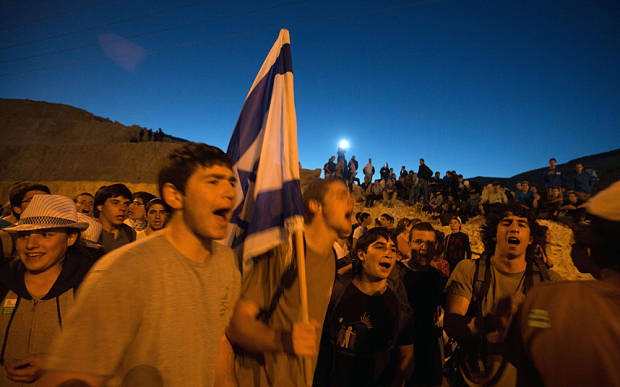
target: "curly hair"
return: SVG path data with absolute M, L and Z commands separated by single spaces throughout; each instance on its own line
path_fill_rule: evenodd
M 541 227 L 536 221 L 536 215 L 532 210 L 517 203 L 510 203 L 501 206 L 486 216 L 486 221 L 481 230 L 481 238 L 485 248 L 485 253 L 491 255 L 495 252 L 497 228 L 501 220 L 509 216 L 515 216 L 527 219 L 530 230 L 530 235 L 533 239 L 533 243 L 527 246 L 526 256 L 530 256 L 534 254 L 539 244 L 543 244 L 546 239 L 546 230 Z

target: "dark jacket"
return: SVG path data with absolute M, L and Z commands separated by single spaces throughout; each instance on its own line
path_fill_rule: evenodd
M 68 254 L 65 260 L 62 271 L 48 293 L 39 299 L 33 299 L 26 287 L 24 280 L 25 266 L 18 258 L 0 270 L 0 290 L 3 301 L 3 309 L 0 315 L 0 332 L 3 338 L 2 349 L 0 353 L 0 364 L 4 364 L 5 360 L 19 359 L 35 353 L 48 352 L 53 338 L 59 333 L 62 326 L 62 321 L 73 304 L 75 290 L 81 283 L 92 264 L 88 258 L 77 254 Z M 6 379 L 6 371 L 1 367 L 0 377 Z
M 418 179 L 424 179 L 424 180 L 428 181 L 432 178 L 433 174 L 432 170 L 425 164 L 419 166 L 418 175 Z

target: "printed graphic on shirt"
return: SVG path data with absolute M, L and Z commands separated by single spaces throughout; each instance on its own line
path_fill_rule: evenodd
M 337 345 L 339 352 L 352 356 L 355 355 L 356 342 L 359 334 L 369 332 L 373 327 L 372 321 L 365 311 L 359 321 L 351 323 L 342 323 L 344 318 L 339 318 L 340 326 L 337 338 Z

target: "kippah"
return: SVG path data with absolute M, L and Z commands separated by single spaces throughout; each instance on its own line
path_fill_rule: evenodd
M 603 219 L 618 222 L 620 222 L 620 180 L 610 186 L 606 189 L 598 193 L 587 202 L 587 211 L 591 214 Z

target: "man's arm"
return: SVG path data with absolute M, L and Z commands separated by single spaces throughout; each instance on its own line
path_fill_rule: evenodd
M 414 369 L 415 364 L 414 361 L 414 344 L 409 344 L 411 345 L 398 346 L 399 355 L 398 366 L 395 373 L 394 378 L 392 385 L 394 387 L 403 387 L 410 377 Z
M 317 354 L 318 350 L 318 336 L 315 330 L 321 326 L 314 320 L 307 324 L 300 322 L 294 323 L 291 332 L 272 329 L 258 320 L 257 318 L 260 312 L 260 307 L 252 301 L 244 297 L 239 300 L 232 318 L 231 323 L 227 330 L 227 336 L 230 341 L 254 352 L 284 352 L 290 355 L 303 356 L 313 356 Z
M 482 319 L 478 317 L 474 318 L 466 315 L 470 302 L 470 300 L 462 296 L 454 294 L 448 294 L 447 298 L 445 319 L 444 324 L 444 328 L 449 337 L 458 339 L 461 338 L 467 338 L 479 336 L 483 334 L 484 328 Z
M 214 383 L 215 386 L 230 387 L 237 387 L 238 385 L 236 375 L 234 358 L 235 356 L 232 346 L 225 334 L 221 338 L 217 348 L 216 365 Z
M 499 329 L 507 330 L 510 324 L 512 317 L 517 311 L 525 296 L 519 292 L 516 294 L 499 301 L 494 315 L 489 314 L 485 316 L 477 316 L 473 318 L 465 315 L 469 307 L 470 300 L 462 296 L 454 294 L 448 294 L 447 301 L 445 323 L 444 327 L 448 336 L 458 339 L 463 338 L 477 337 L 489 332 L 492 332 Z

